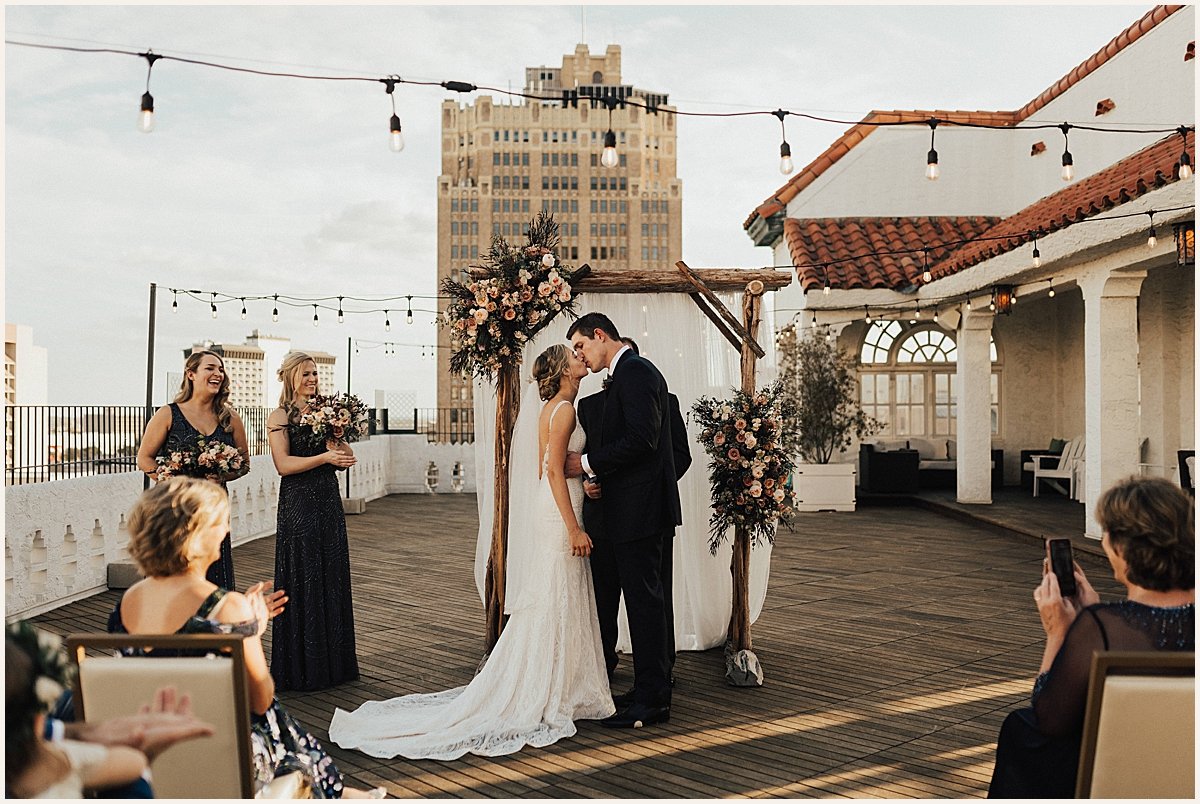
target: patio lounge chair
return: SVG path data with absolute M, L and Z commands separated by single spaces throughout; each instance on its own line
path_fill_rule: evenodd
M 1158 651 L 1113 652 L 1094 653 L 1091 669 L 1076 790 L 1076 798 L 1194 798 L 1195 748 L 1194 717 L 1195 698 L 1194 653 Z
M 74 702 L 78 720 L 100 721 L 117 716 L 135 714 L 159 687 L 172 686 L 191 697 L 194 716 L 214 726 L 214 735 L 176 744 L 159 755 L 152 764 L 154 793 L 160 798 L 254 798 L 254 787 L 250 739 L 249 707 L 242 637 L 204 634 L 171 635 L 73 634 L 65 641 L 69 656 L 78 666 Z M 188 657 L 148 657 L 113 654 L 126 648 L 173 650 L 183 649 L 212 651 L 209 655 Z M 87 650 L 100 651 L 105 655 L 88 655 Z
M 1031 461 L 1022 468 L 1033 472 L 1033 496 L 1038 497 L 1040 484 L 1044 480 L 1060 492 L 1072 499 L 1076 498 L 1075 484 L 1076 480 L 1076 461 L 1084 459 L 1084 438 L 1080 437 L 1067 443 L 1061 455 L 1035 454 L 1030 456 Z M 1059 484 L 1058 480 L 1066 480 L 1068 484 L 1067 489 Z

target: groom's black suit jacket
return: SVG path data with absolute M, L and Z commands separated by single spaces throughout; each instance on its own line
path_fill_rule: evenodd
M 682 522 L 675 461 L 674 432 L 677 428 L 687 443 L 683 427 L 672 428 L 671 403 L 665 380 L 655 366 L 647 360 L 629 351 L 624 353 L 612 371 L 612 382 L 608 390 L 579 400 L 578 412 L 587 437 L 586 451 L 590 467 L 602 484 L 601 500 L 585 502 L 584 527 L 592 537 L 622 543 L 660 534 Z

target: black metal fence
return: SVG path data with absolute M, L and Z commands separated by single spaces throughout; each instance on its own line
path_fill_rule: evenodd
M 6 406 L 5 411 L 5 485 L 15 485 L 86 476 L 132 471 L 136 469 L 136 454 L 147 420 L 147 410 L 141 406 Z M 474 441 L 474 418 L 472 409 L 452 408 L 430 408 L 397 415 L 395 410 L 372 410 L 372 433 L 423 433 L 431 443 L 470 443 Z M 251 456 L 269 454 L 267 419 L 272 409 L 261 407 L 237 407 L 237 411 L 244 424 Z

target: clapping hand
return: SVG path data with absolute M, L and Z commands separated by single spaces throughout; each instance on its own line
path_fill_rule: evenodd
M 269 582 L 263 581 L 252 586 L 246 591 L 247 597 L 253 593 L 257 593 L 261 594 L 270 619 L 273 619 L 285 610 L 285 605 L 288 600 L 285 590 L 279 589 L 267 594 L 265 590 L 270 586 Z
M 211 725 L 195 718 L 192 713 L 189 694 L 178 695 L 175 687 L 163 687 L 156 691 L 154 702 L 140 706 L 139 714 L 112 718 L 93 726 L 85 725 L 77 735 L 79 739 L 111 746 L 128 746 L 142 751 L 151 761 L 167 748 L 181 741 L 214 734 L 214 729 Z

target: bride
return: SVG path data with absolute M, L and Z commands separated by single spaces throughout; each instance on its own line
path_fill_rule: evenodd
M 357 749 L 373 757 L 452 760 L 471 752 L 489 757 L 516 752 L 526 745 L 541 747 L 576 733 L 575 720 L 602 719 L 615 713 L 600 642 L 588 556 L 593 544 L 580 525 L 583 490 L 579 479 L 566 480 L 563 470 L 567 450 L 581 451 L 585 435 L 577 424 L 573 402 L 588 367 L 564 344 L 550 346 L 534 361 L 533 384 L 526 390 L 514 434 L 508 568 L 505 612 L 511 616 L 485 665 L 467 686 L 430 694 L 413 694 L 384 701 L 367 702 L 353 712 L 336 709 L 329 728 L 330 739 L 343 748 Z M 531 454 L 536 443 L 540 462 Z

